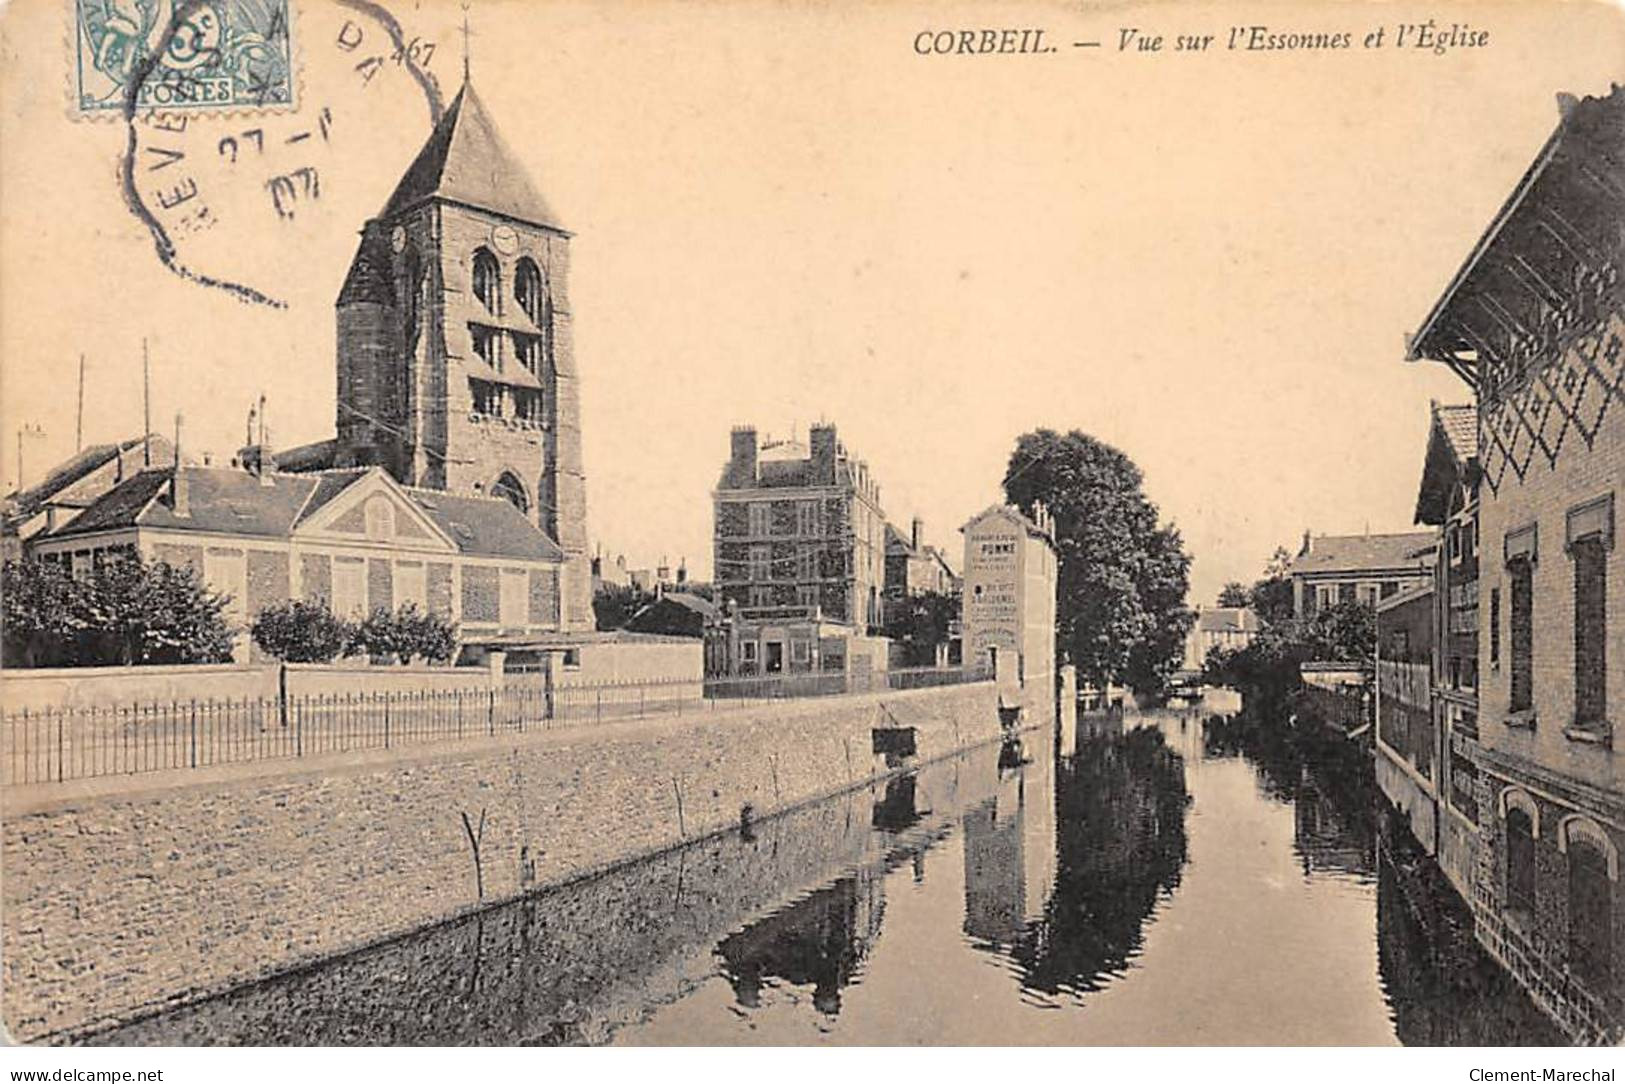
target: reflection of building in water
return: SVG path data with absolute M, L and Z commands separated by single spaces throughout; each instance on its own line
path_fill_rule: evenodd
M 836 1015 L 840 1008 L 840 991 L 852 981 L 879 932 L 884 908 L 883 880 L 885 869 L 857 871 L 724 939 L 718 947 L 738 1003 L 748 1009 L 760 1005 L 762 987 L 775 977 L 797 986 L 812 986 L 814 1007 L 828 1015 Z
M 1053 801 L 1053 759 L 1040 755 L 1024 765 L 1002 776 L 997 793 L 965 813 L 963 818 L 965 883 L 965 932 L 972 937 L 999 944 L 1010 944 L 1027 925 L 1041 919 L 1055 883 L 1055 815 Z
M 1310 782 L 1306 781 L 1299 789 L 1294 804 L 1294 849 L 1302 860 L 1305 876 L 1321 870 L 1369 877 L 1374 867 L 1373 839 L 1354 824 Z
M 892 778 L 887 782 L 884 794 L 872 807 L 871 823 L 874 828 L 892 832 L 901 832 L 918 823 L 922 819 L 917 807 L 917 776 L 912 773 Z

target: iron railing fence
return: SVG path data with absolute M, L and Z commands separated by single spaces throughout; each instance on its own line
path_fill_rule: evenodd
M 511 673 L 503 687 L 305 694 L 261 697 L 196 699 L 127 705 L 24 708 L 0 712 L 0 780 L 7 784 L 45 783 L 397 747 L 434 742 L 503 737 L 541 730 L 651 717 L 715 712 L 747 707 L 754 701 L 964 683 L 988 679 L 983 669 L 947 668 L 876 673 L 869 682 L 848 682 L 843 674 L 790 675 L 705 681 L 698 679 L 550 684 L 543 672 Z

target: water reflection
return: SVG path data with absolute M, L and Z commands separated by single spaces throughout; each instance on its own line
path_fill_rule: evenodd
M 884 910 L 883 881 L 866 869 L 816 891 L 792 906 L 723 939 L 717 950 L 738 1004 L 745 1009 L 759 1008 L 764 985 L 773 980 L 812 987 L 812 1005 L 816 1011 L 832 1016 L 840 1011 L 842 989 L 855 977 L 871 943 L 878 937 Z
M 806 1043 L 1327 1044 L 1556 1041 L 1536 1012 L 1472 942 L 1470 926 L 1427 895 L 1425 880 L 1381 842 L 1369 774 L 1351 746 L 1318 747 L 1277 728 L 1210 712 L 1148 714 L 1082 731 L 1076 756 L 1054 759 L 1049 734 L 971 752 L 687 848 L 120 1029 L 103 1038 L 114 1043 Z

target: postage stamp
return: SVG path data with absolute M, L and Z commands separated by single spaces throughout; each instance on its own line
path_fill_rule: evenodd
M 76 0 L 76 108 L 83 115 L 114 115 L 125 109 L 133 86 L 136 110 L 208 110 L 296 106 L 296 82 L 288 0 Z

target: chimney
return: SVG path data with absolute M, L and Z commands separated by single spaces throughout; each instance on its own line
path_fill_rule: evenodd
M 728 475 L 729 484 L 737 488 L 755 487 L 758 480 L 758 454 L 759 444 L 757 430 L 751 426 L 735 426 L 731 433 L 731 451 Z
M 911 544 L 914 549 L 918 551 L 922 548 L 923 528 L 923 521 L 921 517 L 917 515 L 913 517 L 911 524 Z
M 686 567 L 686 558 L 680 558 L 680 560 L 676 575 L 676 581 L 678 585 L 683 585 L 687 583 L 688 575 Z
M 1306 528 L 1303 534 L 1302 545 L 1298 556 L 1300 557 L 1310 554 L 1312 547 L 1312 539 L 1310 530 Z
M 181 439 L 182 415 L 177 413 L 175 421 L 175 437 L 173 451 L 173 462 L 170 492 L 172 513 L 178 517 L 190 517 L 189 493 L 189 482 L 184 473 L 181 458 Z
M 815 484 L 832 484 L 836 481 L 835 470 L 837 455 L 837 430 L 833 424 L 821 423 L 809 429 L 809 440 L 811 467 L 811 481 Z

